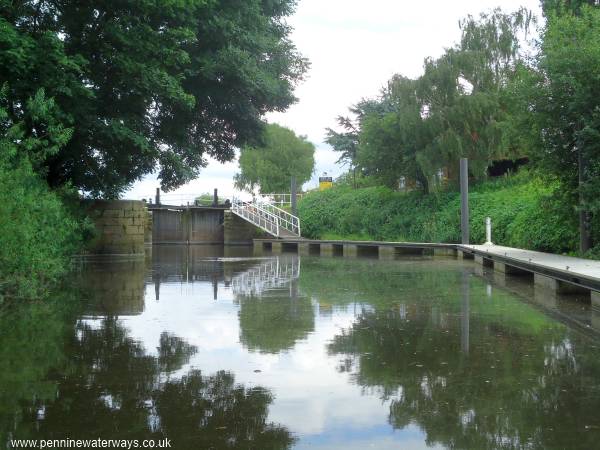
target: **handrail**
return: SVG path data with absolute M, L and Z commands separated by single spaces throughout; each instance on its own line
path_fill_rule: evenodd
M 300 223 L 299 218 L 275 206 L 265 202 L 254 200 L 251 202 L 243 201 L 234 197 L 232 200 L 231 210 L 237 215 L 245 219 L 264 230 L 273 235 L 279 237 L 281 233 L 281 229 L 285 229 L 295 235 L 300 236 Z
M 265 209 L 278 217 L 284 224 L 284 228 L 291 232 L 300 236 L 300 223 L 299 218 L 278 207 L 268 203 L 260 201 L 257 201 L 256 204 L 260 205 Z
M 234 198 L 232 204 L 231 208 L 234 213 L 245 219 L 264 230 L 273 235 L 279 238 L 279 221 L 276 216 L 266 211 L 258 209 L 252 202 L 245 202 Z

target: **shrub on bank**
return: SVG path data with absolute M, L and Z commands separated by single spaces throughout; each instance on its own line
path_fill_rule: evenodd
M 0 236 L 0 303 L 5 298 L 37 298 L 43 295 L 49 286 L 68 269 L 71 255 L 78 250 L 81 241 L 79 223 L 68 210 L 61 197 L 57 193 L 50 191 L 45 181 L 35 174 L 28 160 L 24 158 L 17 162 L 0 158 Z
M 315 191 L 305 196 L 298 205 L 304 236 L 312 238 L 352 238 L 399 241 L 458 243 L 460 239 L 460 196 L 458 192 L 440 192 L 426 195 L 420 192 L 399 193 L 384 187 L 370 187 L 358 189 L 343 186 L 324 191 Z M 470 192 L 470 222 L 471 242 L 482 244 L 485 240 L 485 217 L 491 217 L 493 224 L 493 241 L 497 244 L 557 253 L 572 252 L 577 248 L 577 214 L 558 198 L 558 186 L 535 178 L 525 172 L 516 176 L 483 182 L 472 186 Z

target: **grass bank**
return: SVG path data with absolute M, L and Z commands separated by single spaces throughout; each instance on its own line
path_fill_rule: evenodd
M 305 236 L 316 239 L 338 239 L 457 243 L 460 239 L 460 197 L 458 192 L 450 191 L 425 195 L 420 192 L 399 193 L 384 187 L 369 187 L 357 189 L 341 186 L 326 191 L 309 193 L 299 203 L 299 212 Z M 576 211 L 559 197 L 559 185 L 542 181 L 524 172 L 515 176 L 482 182 L 471 186 L 470 193 L 470 222 L 471 242 L 482 244 L 485 240 L 485 217 L 491 217 L 493 224 L 493 241 L 497 244 L 556 253 L 572 253 L 576 251 L 578 239 Z

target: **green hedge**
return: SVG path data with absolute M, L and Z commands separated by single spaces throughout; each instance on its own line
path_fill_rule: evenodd
M 460 198 L 458 192 L 443 192 L 426 195 L 420 192 L 398 193 L 384 187 L 371 187 L 354 190 L 348 187 L 338 187 L 325 191 L 313 192 L 305 196 L 298 205 L 304 236 L 317 239 L 322 238 L 366 239 L 400 241 L 457 243 L 460 238 Z M 485 239 L 485 217 L 492 217 L 494 243 L 508 246 L 560 253 L 573 252 L 577 246 L 577 214 L 558 198 L 558 186 L 543 182 L 525 172 L 520 175 L 481 183 L 471 187 L 470 198 L 470 222 L 471 242 L 482 243 Z

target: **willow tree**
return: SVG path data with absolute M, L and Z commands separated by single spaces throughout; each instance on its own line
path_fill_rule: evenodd
M 474 176 L 484 176 L 489 163 L 494 159 L 520 156 L 519 149 L 510 139 L 515 135 L 508 132 L 510 123 L 507 118 L 511 109 L 511 98 L 506 91 L 512 79 L 517 76 L 522 65 L 521 43 L 526 36 L 533 19 L 531 12 L 522 9 L 508 15 L 497 9 L 478 18 L 470 16 L 460 23 L 462 33 L 460 42 L 449 49 L 439 58 L 427 58 L 424 63 L 424 74 L 415 81 L 396 74 L 377 100 L 361 102 L 351 109 L 356 118 L 357 130 L 339 133 L 329 131 L 328 138 L 336 150 L 345 155 L 356 149 L 355 163 L 364 173 L 376 176 L 387 185 L 395 187 L 401 177 L 417 182 L 424 190 L 428 190 L 434 177 L 444 168 L 453 179 L 460 157 L 469 157 Z M 349 123 L 347 119 L 340 124 Z
M 420 79 L 418 92 L 430 131 L 432 140 L 417 157 L 422 168 L 428 174 L 441 167 L 446 167 L 452 172 L 461 157 L 468 157 L 472 162 L 471 168 L 474 176 L 483 176 L 491 160 L 517 156 L 517 149 L 506 140 L 504 134 L 509 107 L 505 90 L 516 74 L 521 63 L 521 42 L 527 34 L 533 18 L 529 11 L 523 9 L 507 15 L 497 9 L 490 13 L 481 15 L 478 20 L 470 16 L 461 23 L 462 34 L 460 44 L 448 50 L 439 59 L 426 59 L 424 75 Z

